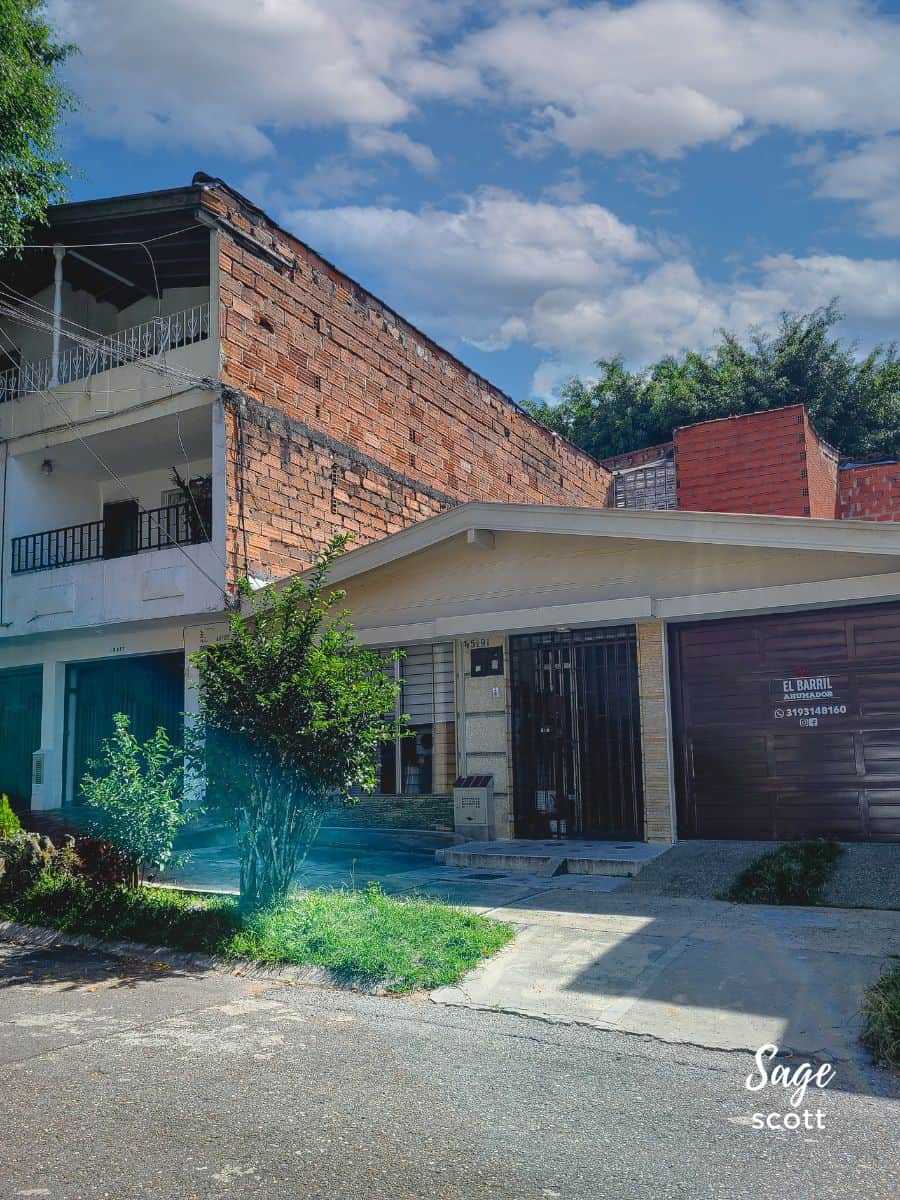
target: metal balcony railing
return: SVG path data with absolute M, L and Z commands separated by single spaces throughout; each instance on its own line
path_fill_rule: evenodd
M 155 509 L 134 511 L 133 519 L 119 517 L 114 523 L 102 520 L 16 537 L 11 540 L 12 556 L 11 568 L 12 574 L 40 571 L 81 562 L 122 557 L 167 546 L 199 544 L 210 541 L 211 523 L 208 514 L 186 502 Z
M 209 338 L 209 302 L 176 313 L 155 318 L 123 330 L 72 346 L 60 353 L 56 384 L 65 384 L 88 378 L 113 368 L 156 356 L 170 350 Z M 48 358 L 24 363 L 0 373 L 0 403 L 53 387 L 52 359 Z

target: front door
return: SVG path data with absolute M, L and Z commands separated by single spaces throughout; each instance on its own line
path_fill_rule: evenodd
M 133 500 L 108 503 L 103 505 L 104 541 L 104 558 L 111 559 L 134 554 L 138 549 L 138 536 L 139 508 L 137 502 Z
M 642 797 L 640 730 L 635 629 L 631 626 L 513 636 L 510 642 L 516 836 L 533 837 L 564 836 L 642 838 Z

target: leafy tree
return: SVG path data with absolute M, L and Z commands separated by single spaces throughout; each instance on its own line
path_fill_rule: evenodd
M 337 800 L 350 801 L 353 791 L 372 791 L 376 783 L 376 754 L 379 743 L 399 732 L 393 715 L 398 688 L 386 675 L 382 656 L 357 644 L 347 612 L 339 607 L 345 593 L 325 590 L 328 571 L 349 540 L 343 535 L 335 537 L 319 556 L 308 577 L 253 592 L 246 582 L 241 585 L 248 611 L 232 613 L 228 640 L 202 648 L 191 657 L 199 676 L 200 713 L 191 739 L 191 770 L 206 773 L 206 808 L 219 810 L 238 832 L 241 906 L 252 912 L 285 897 L 300 856 L 317 832 L 325 813 Z
M 144 879 L 148 871 L 163 868 L 170 859 L 177 831 L 190 819 L 192 812 L 184 797 L 183 749 L 172 743 L 163 727 L 159 727 L 153 736 L 141 744 L 131 731 L 129 717 L 118 712 L 114 717 L 114 734 L 103 742 L 103 762 L 89 761 L 90 770 L 83 778 L 81 788 L 86 804 L 94 810 L 99 831 L 131 860 L 133 885 Z M 105 764 L 105 774 L 99 773 Z
M 529 404 L 531 413 L 599 459 L 673 439 L 674 429 L 694 422 L 804 403 L 819 434 L 847 456 L 900 455 L 900 363 L 894 345 L 877 347 L 864 357 L 857 357 L 855 346 L 844 343 L 832 333 L 841 316 L 836 303 L 804 315 L 783 314 L 778 330 L 771 336 L 757 331 L 745 342 L 733 333 L 722 332 L 718 345 L 708 354 L 690 350 L 679 357 L 668 356 L 643 369 L 629 372 L 621 358 L 599 361 L 597 381 L 572 380 L 564 389 L 559 405 Z
M 57 78 L 56 69 L 74 48 L 58 43 L 44 16 L 44 0 L 0 0 L 0 246 L 15 248 L 22 243 L 25 226 L 43 219 L 48 205 L 63 195 L 65 180 L 71 172 L 68 164 L 57 155 L 56 129 L 63 112 L 72 107 L 72 96 Z

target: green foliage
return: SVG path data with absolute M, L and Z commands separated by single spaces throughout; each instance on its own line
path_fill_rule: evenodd
M 224 953 L 265 963 L 316 963 L 359 983 L 384 985 L 392 992 L 451 984 L 513 937 L 512 928 L 432 900 L 389 898 L 374 884 L 362 891 L 329 890 L 310 891 L 283 905 L 254 914 L 224 947 Z
M 89 762 L 91 769 L 82 780 L 81 791 L 87 805 L 94 811 L 97 827 L 104 837 L 127 855 L 133 864 L 136 877 L 143 878 L 148 870 L 164 867 L 169 860 L 177 832 L 193 815 L 184 799 L 183 751 L 172 743 L 163 727 L 159 727 L 153 736 L 141 745 L 131 731 L 129 719 L 124 713 L 114 715 L 114 734 L 103 743 L 103 763 Z M 106 774 L 98 773 L 105 763 Z
M 718 345 L 708 354 L 688 350 L 680 357 L 668 356 L 643 369 L 629 372 L 621 358 L 598 361 L 598 379 L 588 383 L 575 379 L 564 387 L 559 405 L 528 404 L 531 414 L 599 459 L 671 440 L 677 427 L 706 420 L 804 403 L 820 436 L 848 456 L 900 455 L 900 363 L 894 346 L 878 347 L 862 358 L 832 333 L 841 316 L 835 303 L 807 314 L 784 314 L 776 334 L 754 333 L 745 344 L 734 333 L 722 332 Z
M 68 932 L 85 933 L 108 939 L 128 939 L 182 949 L 212 952 L 240 926 L 235 904 L 227 898 L 203 897 L 170 889 L 158 889 L 145 886 L 134 888 L 122 885 L 98 886 L 89 881 L 50 870 L 42 873 L 30 889 L 2 900 L 0 910 L 7 918 L 26 923 L 49 926 Z
M 44 15 L 44 0 L 0 0 L 0 246 L 15 249 L 21 244 L 25 227 L 44 218 L 47 206 L 64 194 L 64 181 L 70 173 L 69 165 L 57 155 L 56 129 L 62 114 L 73 105 L 71 95 L 58 79 L 56 69 L 73 49 L 57 43 Z
M 19 829 L 7 836 L 0 836 L 0 894 L 19 894 L 28 890 L 42 874 L 48 871 L 64 873 L 74 868 L 71 839 L 67 839 L 60 848 L 55 847 L 51 840 L 45 836 Z
M 313 891 L 244 917 L 233 899 L 157 888 L 99 887 L 53 872 L 43 872 L 28 891 L 0 899 L 0 917 L 113 939 L 121 938 L 261 962 L 323 965 L 345 980 L 367 986 L 382 984 L 394 992 L 454 983 L 483 957 L 494 953 L 514 936 L 510 926 L 433 901 L 390 898 L 373 885 L 364 891 Z
M 7 794 L 3 793 L 0 797 L 0 838 L 6 838 L 18 832 L 22 828 L 21 823 L 19 818 L 12 808 Z
M 818 903 L 823 887 L 833 875 L 838 860 L 843 851 L 837 841 L 823 840 L 790 842 L 756 858 L 739 876 L 723 898 L 734 902 L 779 905 L 814 905 Z
M 862 1038 L 870 1049 L 877 1064 L 900 1072 L 900 961 L 894 966 L 887 968 L 879 980 L 868 988 L 864 996 L 862 1014 Z
M 383 658 L 356 643 L 347 612 L 340 607 L 344 593 L 325 589 L 328 571 L 349 540 L 339 535 L 322 551 L 308 577 L 253 592 L 246 583 L 241 587 L 247 611 L 232 613 L 228 640 L 205 647 L 191 656 L 199 676 L 200 715 L 189 742 L 194 770 L 206 777 L 206 805 L 218 809 L 237 831 L 241 860 L 241 896 L 245 908 L 259 908 L 285 896 L 301 850 L 315 834 L 327 809 L 357 791 L 372 791 L 376 783 L 376 750 L 381 741 L 398 733 L 394 716 L 398 685 L 385 674 Z

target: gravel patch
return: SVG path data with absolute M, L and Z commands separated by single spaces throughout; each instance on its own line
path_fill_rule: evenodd
M 740 871 L 761 854 L 775 849 L 779 842 L 743 841 L 692 840 L 678 843 L 667 852 L 646 864 L 639 874 L 618 890 L 618 895 L 633 894 L 703 899 L 716 899 L 729 888 Z
M 756 841 L 698 841 L 679 842 L 663 855 L 647 864 L 638 875 L 618 890 L 619 895 L 633 894 L 703 899 L 716 899 L 729 888 L 739 873 L 755 858 L 774 849 L 781 843 Z M 900 909 L 900 844 L 875 844 L 844 843 L 835 874 L 824 889 L 821 903 L 828 906 L 852 908 Z
M 886 844 L 845 844 L 835 874 L 823 890 L 822 904 L 840 907 L 862 907 L 884 909 L 900 909 L 900 843 Z

